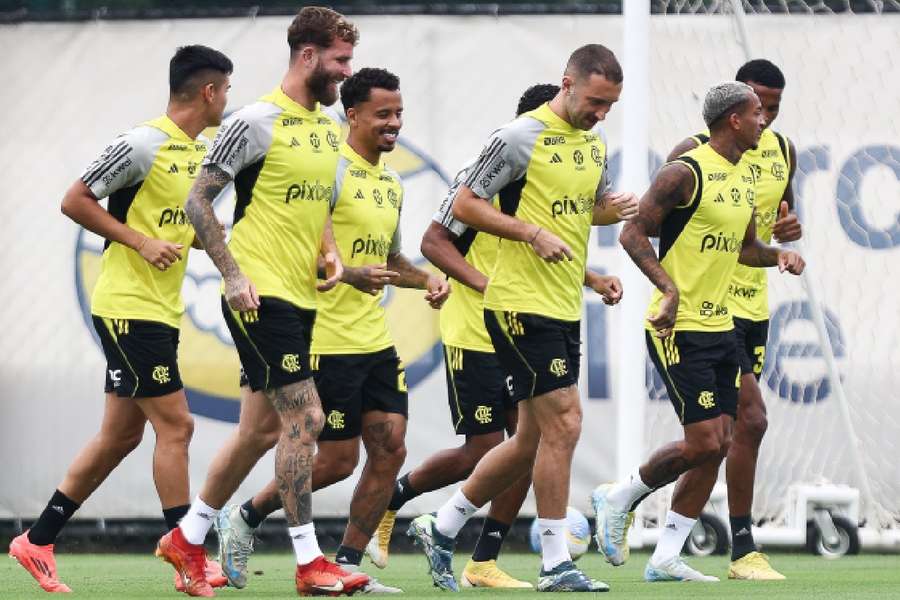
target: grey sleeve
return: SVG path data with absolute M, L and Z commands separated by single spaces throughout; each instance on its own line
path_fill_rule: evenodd
M 600 136 L 606 150 L 604 156 L 601 179 L 597 189 L 596 197 L 598 199 L 608 192 L 610 192 L 612 187 L 612 183 L 609 178 L 608 173 L 608 167 L 609 145 L 604 131 L 598 125 L 594 129 L 595 133 Z
M 134 185 L 144 180 L 150 170 L 157 151 L 168 136 L 163 132 L 153 127 L 140 126 L 117 137 L 103 152 L 97 159 L 93 161 L 81 175 L 81 179 L 97 199 L 102 199 L 117 191 Z
M 272 125 L 280 109 L 276 106 L 265 102 L 257 102 L 235 112 L 224 120 L 203 162 L 203 166 L 214 165 L 226 172 L 233 178 L 244 168 L 259 161 L 265 154 L 272 140 Z
M 338 162 L 336 170 L 335 183 L 330 204 L 330 209 L 333 214 L 341 192 L 349 161 L 342 156 L 340 156 Z
M 402 251 L 402 246 L 401 232 L 402 226 L 402 211 L 403 203 L 405 200 L 405 186 L 403 186 L 402 181 L 397 173 L 392 173 L 399 183 L 401 188 L 400 197 L 400 202 L 398 210 L 399 213 L 397 225 L 393 234 L 389 254 L 396 254 Z
M 464 183 L 480 198 L 490 199 L 508 184 L 522 178 L 526 172 L 533 148 L 537 137 L 544 128 L 544 124 L 529 116 L 523 116 L 499 129 L 492 134 L 476 162 L 469 170 Z
M 466 179 L 467 172 L 478 159 L 472 159 L 458 172 L 454 179 L 438 209 L 432 218 L 433 221 L 440 224 L 449 230 L 458 237 L 462 235 L 468 228 L 466 224 L 454 218 L 452 208 L 460 187 Z

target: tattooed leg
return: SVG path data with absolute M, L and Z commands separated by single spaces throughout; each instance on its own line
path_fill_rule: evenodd
M 393 484 L 406 457 L 405 439 L 407 420 L 403 415 L 378 411 L 371 411 L 363 414 L 362 438 L 367 452 L 366 463 L 351 500 L 350 514 L 342 543 L 345 547 L 363 550 L 374 533 L 393 493 Z
M 275 473 L 279 491 L 289 528 L 312 522 L 311 494 L 312 490 L 312 470 L 317 438 L 324 424 L 324 418 L 319 397 L 312 378 L 280 388 L 267 393 L 282 421 L 282 433 L 276 448 L 275 463 Z

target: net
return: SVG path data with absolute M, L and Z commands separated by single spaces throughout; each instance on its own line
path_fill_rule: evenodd
M 676 128 L 664 120 L 681 126 L 672 144 L 702 127 L 698 111 L 705 89 L 713 82 L 731 78 L 748 56 L 768 58 L 780 66 L 788 82 L 775 129 L 790 137 L 796 145 L 798 167 L 793 184 L 805 235 L 799 248 L 809 264 L 806 280 L 770 271 L 770 334 L 760 385 L 768 408 L 769 428 L 758 460 L 753 519 L 777 525 L 785 519 L 787 490 L 794 483 L 837 483 L 861 488 L 864 521 L 880 528 L 900 522 L 900 468 L 892 458 L 900 448 L 896 434 L 900 420 L 900 349 L 900 311 L 896 302 L 900 232 L 897 200 L 900 189 L 900 126 L 895 117 L 900 101 L 897 88 L 886 84 L 897 70 L 900 17 L 898 2 L 740 2 L 745 15 L 735 14 L 733 2 L 655 1 L 651 37 L 656 48 L 685 47 L 683 55 L 651 52 L 651 74 L 678 69 L 686 90 L 653 89 L 654 97 L 669 97 L 652 118 L 666 134 Z M 646 453 L 668 440 L 681 438 L 681 430 L 658 376 L 650 365 L 647 374 L 649 397 L 645 434 Z M 821 311 L 847 407 L 843 412 L 839 392 L 828 368 L 821 335 L 815 324 L 816 310 Z

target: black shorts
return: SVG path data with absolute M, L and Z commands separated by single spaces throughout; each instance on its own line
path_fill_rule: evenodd
M 241 364 L 240 386 L 248 385 L 253 392 L 275 389 L 312 377 L 309 361 L 309 352 L 311 336 L 316 314 L 314 310 L 300 308 L 288 302 L 272 297 L 261 297 L 259 309 L 253 311 L 239 312 L 233 311 L 222 296 L 221 304 L 225 320 L 237 349 Z
M 351 439 L 361 435 L 362 413 L 375 410 L 408 416 L 408 396 L 404 368 L 393 346 L 380 351 L 360 354 L 312 355 L 311 360 L 314 378 L 325 416 L 325 424 L 318 441 L 331 441 Z
M 752 373 L 759 382 L 764 365 L 769 324 L 769 320 L 757 321 L 734 317 L 734 332 L 737 348 L 737 352 L 741 375 Z
M 665 384 L 670 399 L 683 425 L 709 420 L 724 414 L 736 417 L 738 394 L 738 368 L 734 335 L 732 331 L 718 332 L 677 331 L 662 340 L 649 332 L 645 332 L 649 354 Z
M 107 363 L 104 389 L 106 393 L 116 393 L 119 397 L 142 398 L 159 397 L 183 389 L 177 362 L 177 351 L 179 340 L 179 330 L 163 323 L 152 321 L 128 319 L 114 319 L 92 315 L 93 323 L 100 339 Z
M 507 423 L 506 413 L 517 405 L 512 398 L 512 380 L 506 376 L 495 353 L 470 350 L 452 346 L 444 346 L 444 358 L 450 411 L 455 433 L 461 435 L 479 435 L 505 430 Z
M 516 402 L 544 394 L 554 390 L 577 384 L 580 370 L 580 321 L 564 321 L 532 314 L 484 309 L 485 324 L 500 363 L 506 375 L 512 377 L 512 399 Z

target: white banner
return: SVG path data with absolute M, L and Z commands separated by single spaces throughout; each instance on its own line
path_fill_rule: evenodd
M 0 228 L 5 316 L 2 336 L 0 450 L 6 461 L 0 473 L 0 518 L 37 516 L 76 453 L 98 430 L 103 406 L 104 359 L 88 317 L 90 289 L 98 273 L 101 242 L 61 215 L 58 206 L 67 187 L 116 134 L 165 111 L 168 62 L 176 46 L 199 42 L 224 51 L 235 63 L 229 109 L 245 105 L 277 85 L 287 65 L 286 18 L 132 21 L 0 26 L 4 107 L 0 148 L 7 173 Z M 795 182 L 807 236 L 808 259 L 839 342 L 836 349 L 871 476 L 896 513 L 900 468 L 895 460 L 899 416 L 900 258 L 900 86 L 895 55 L 900 43 L 900 21 L 894 17 L 768 17 L 748 18 L 755 45 L 784 69 L 788 83 L 777 128 L 796 142 L 802 171 Z M 403 216 L 404 252 L 420 259 L 418 244 L 450 177 L 497 126 L 512 118 L 520 93 L 533 83 L 558 82 L 568 54 L 583 43 L 598 42 L 622 52 L 622 18 L 601 16 L 455 17 L 357 17 L 362 36 L 353 65 L 386 67 L 400 76 L 405 105 L 402 145 L 388 159 L 404 176 L 408 193 Z M 773 309 L 792 317 L 773 327 L 763 382 L 772 422 L 759 474 L 761 506 L 775 505 L 791 480 L 823 478 L 855 484 L 845 433 L 829 388 L 800 287 L 773 294 Z M 698 106 L 708 85 L 731 77 L 743 59 L 729 20 L 722 17 L 655 17 L 652 21 L 651 167 L 655 168 L 676 142 L 702 128 Z M 203 252 L 193 251 L 183 294 L 189 309 L 182 324 L 181 371 L 197 421 L 191 449 L 191 489 L 196 492 L 212 459 L 237 417 L 237 357 L 220 315 L 217 273 Z M 435 316 L 415 292 L 392 292 L 387 301 L 393 335 L 407 367 L 411 395 L 406 472 L 435 450 L 462 443 L 452 434 Z M 616 311 L 588 296 L 583 327 L 582 397 L 585 408 L 584 430 L 573 467 L 571 504 L 587 512 L 589 489 L 614 475 L 615 413 L 611 359 L 622 336 L 643 333 L 619 330 Z M 160 512 L 151 474 L 153 434 L 149 427 L 144 440 L 78 513 L 84 517 L 154 517 Z M 647 443 L 651 448 L 680 435 L 668 403 L 650 401 Z M 612 230 L 595 233 L 589 264 L 613 274 L 625 258 Z M 316 515 L 344 515 L 356 477 L 315 494 Z M 271 454 L 255 469 L 234 499 L 244 500 L 272 476 Z M 619 109 L 614 107 L 607 124 L 615 172 L 623 143 Z M 435 509 L 452 489 L 420 497 L 406 506 L 409 514 Z M 229 223 L 232 207 L 224 201 L 216 210 Z M 636 301 L 638 290 L 626 290 L 624 302 Z

